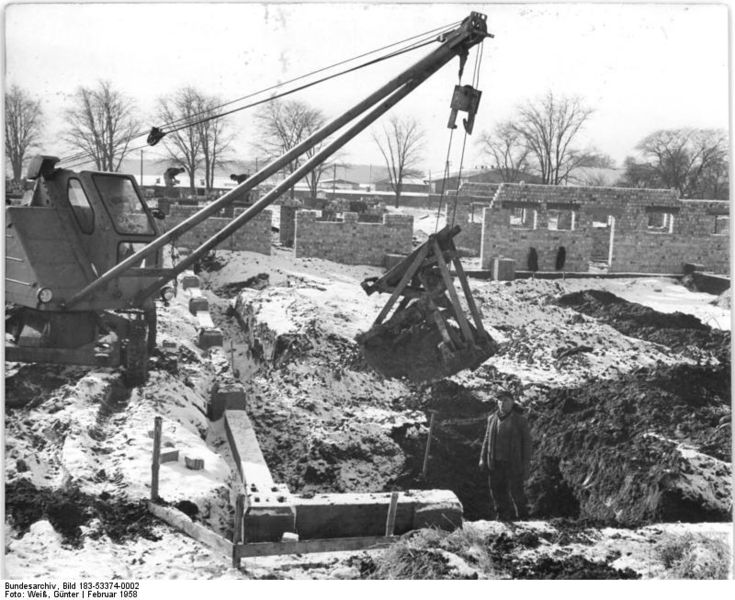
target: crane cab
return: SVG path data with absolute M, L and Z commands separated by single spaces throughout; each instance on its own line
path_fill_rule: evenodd
M 55 168 L 58 158 L 46 156 L 36 156 L 29 165 L 28 178 L 34 181 L 34 189 L 22 205 L 6 208 L 6 301 L 41 310 L 63 309 L 64 302 L 97 277 L 156 238 L 162 231 L 161 225 L 145 202 L 133 176 L 115 173 L 83 171 L 79 172 Z M 75 308 L 79 310 L 124 308 L 130 305 L 136 286 L 122 278 L 94 296 L 85 304 Z M 136 270 L 160 269 L 162 265 L 161 251 L 148 257 Z M 137 278 L 144 286 L 145 273 L 137 272 Z
M 36 156 L 30 163 L 28 177 L 35 185 L 21 205 L 6 207 L 6 258 L 5 265 L 6 305 L 10 305 L 10 317 L 6 319 L 6 332 L 11 334 L 13 342 L 6 346 L 6 359 L 30 362 L 49 362 L 114 366 L 124 364 L 130 382 L 140 383 L 145 377 L 146 354 L 155 344 L 155 299 L 139 295 L 165 271 L 162 264 L 162 250 L 157 251 L 83 300 L 67 308 L 69 300 L 107 271 L 151 242 L 162 233 L 162 226 L 144 200 L 133 176 L 109 172 L 75 171 L 57 168 L 58 157 Z

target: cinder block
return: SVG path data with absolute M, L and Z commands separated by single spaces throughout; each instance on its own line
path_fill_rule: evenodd
M 180 282 L 183 289 L 196 288 L 200 288 L 200 281 L 199 277 L 193 274 L 185 274 L 180 278 Z
M 162 464 L 168 462 L 177 462 L 179 457 L 179 450 L 169 450 L 171 451 L 161 452 L 160 457 L 160 463 Z
M 186 456 L 186 454 L 184 458 L 185 460 L 185 464 L 188 469 L 193 470 L 204 470 L 204 461 L 202 458 Z
M 515 260 L 507 258 L 497 257 L 492 259 L 492 279 L 499 281 L 511 281 L 515 279 Z
M 211 396 L 209 408 L 209 418 L 212 420 L 219 420 L 223 415 L 225 410 L 246 410 L 247 406 L 247 396 L 243 386 L 235 382 L 230 383 L 215 385 Z
M 219 328 L 204 328 L 200 330 L 198 344 L 200 348 L 207 349 L 216 346 L 222 346 L 224 341 L 223 334 Z
M 697 271 L 705 271 L 705 267 L 703 264 L 691 263 L 685 262 L 682 267 L 684 275 L 688 275 L 693 273 Z
M 202 311 L 208 311 L 209 308 L 208 301 L 205 296 L 192 296 L 189 300 L 189 309 L 192 315 L 196 315 L 197 312 Z

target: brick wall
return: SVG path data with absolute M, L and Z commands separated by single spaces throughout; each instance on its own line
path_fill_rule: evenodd
M 258 252 L 269 256 L 271 248 L 271 211 L 265 210 L 244 225 L 231 236 L 220 244 L 217 248 L 232 250 Z M 217 233 L 232 220 L 223 216 L 212 216 L 176 240 L 175 245 L 185 248 L 194 249 Z M 202 207 L 171 205 L 169 214 L 164 221 L 167 229 L 171 229 L 198 211 Z M 235 217 L 242 213 L 245 209 L 239 208 L 234 210 Z
M 722 228 L 722 219 L 729 219 L 729 201 L 680 200 L 672 209 L 673 223 L 672 231 L 656 232 L 649 230 L 647 213 L 638 206 L 632 206 L 629 211 L 635 216 L 638 228 L 620 233 L 616 228 L 613 245 L 613 259 L 610 271 L 623 271 L 681 273 L 683 262 L 703 264 L 706 270 L 723 274 L 729 273 L 729 228 Z
M 483 213 L 481 260 L 483 268 L 490 268 L 492 257 L 499 256 L 516 259 L 517 269 L 526 269 L 529 248 L 535 248 L 539 257 L 539 270 L 553 270 L 559 245 L 566 248 L 565 271 L 587 271 L 590 257 L 608 257 L 610 229 L 592 227 L 592 221 L 605 222 L 610 217 L 614 218 L 612 263 L 608 266 L 611 272 L 681 273 L 683 262 L 701 263 L 708 270 L 720 273 L 729 273 L 729 203 L 725 201 L 680 200 L 675 191 L 623 188 L 502 184 Z M 572 211 L 575 216 L 575 227 L 570 231 L 568 225 Z M 556 222 L 565 229 L 549 230 L 549 224 Z M 526 215 L 526 221 L 520 226 L 521 215 Z
M 295 206 L 281 205 L 280 208 L 280 214 L 279 237 L 281 244 L 288 247 L 293 247 L 294 242 L 295 222 L 295 214 L 297 209 Z
M 347 264 L 383 265 L 386 253 L 408 253 L 412 251 L 413 217 L 404 215 L 384 215 L 381 223 L 359 223 L 357 213 L 344 212 L 343 221 L 317 221 L 317 211 L 301 210 L 296 213 L 295 225 L 294 248 L 296 257 L 316 257 Z

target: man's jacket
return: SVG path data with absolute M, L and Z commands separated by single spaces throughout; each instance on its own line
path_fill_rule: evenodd
M 532 445 L 529 425 L 521 407 L 514 406 L 510 414 L 504 419 L 510 419 L 512 434 L 510 441 L 510 468 L 517 473 L 528 473 L 532 450 Z M 492 468 L 494 459 L 494 452 L 499 416 L 499 411 L 489 415 L 481 452 L 481 457 L 487 468 Z

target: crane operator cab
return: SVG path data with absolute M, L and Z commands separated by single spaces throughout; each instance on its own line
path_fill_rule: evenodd
M 33 193 L 27 196 L 23 205 L 6 207 L 6 305 L 11 304 L 11 318 L 6 320 L 6 333 L 11 332 L 14 344 L 6 349 L 7 360 L 115 365 L 124 362 L 126 350 L 131 345 L 131 333 L 144 331 L 144 342 L 148 351 L 155 345 L 155 298 L 140 298 L 140 292 L 163 272 L 162 250 L 157 251 L 80 302 L 67 305 L 74 296 L 105 272 L 147 245 L 163 232 L 160 212 L 147 206 L 133 177 L 117 173 L 81 171 L 56 168 L 59 158 L 48 156 L 37 156 L 30 162 L 27 178 L 34 181 Z M 100 336 L 106 333 L 117 334 L 109 352 L 101 351 L 98 344 Z M 168 288 L 161 291 L 165 299 L 170 299 L 173 289 Z

